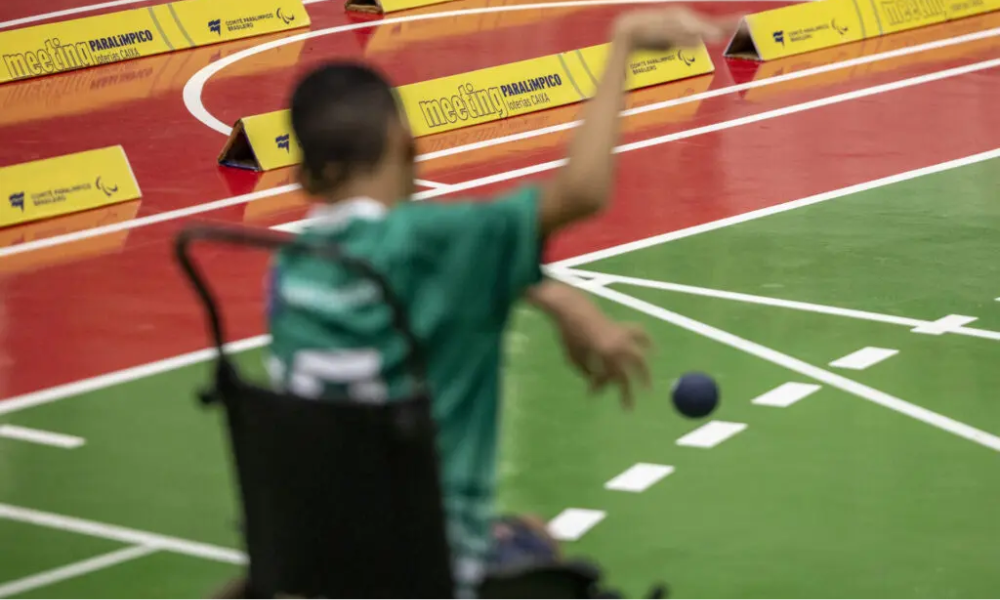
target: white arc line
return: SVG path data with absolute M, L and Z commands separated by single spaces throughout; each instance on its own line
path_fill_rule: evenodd
M 875 389 L 733 334 L 609 288 L 583 287 L 592 293 L 632 308 L 653 317 L 716 341 L 813 379 L 845 392 L 991 449 L 1000 452 L 1000 437 L 975 428 L 966 424 Z M 549 275 L 576 286 L 577 281 L 570 275 L 554 270 Z
M 0 598 L 7 598 L 106 568 L 155 553 L 158 549 L 147 546 L 131 546 L 99 556 L 67 565 L 17 580 L 8 582 L 0 585 Z
M 189 113 L 208 127 L 227 136 L 231 133 L 232 128 L 219 120 L 206 109 L 202 100 L 202 94 L 204 87 L 210 78 L 223 69 L 243 59 L 290 44 L 328 35 L 361 29 L 393 25 L 410 22 L 513 11 L 538 10 L 557 8 L 615 5 L 661 4 L 683 0 L 570 0 L 528 4 L 497 6 L 454 10 L 386 18 L 378 20 L 336 26 L 286 37 L 245 49 L 221 59 L 201 69 L 189 79 L 183 91 L 183 99 Z M 717 0 L 697 0 L 709 2 Z
M 515 10 L 640 3 L 615 0 L 595 0 L 588 2 L 572 1 L 525 5 L 500 6 L 450 11 L 420 15 L 411 15 L 384 19 L 380 21 L 337 26 L 284 38 L 246 49 L 205 67 L 190 78 L 183 92 L 184 104 L 193 116 L 208 127 L 227 136 L 232 128 L 219 120 L 205 108 L 202 98 L 203 89 L 209 79 L 223 69 L 248 57 L 304 40 L 379 25 L 391 25 L 410 21 Z M 624 111 L 623 115 L 633 115 L 709 98 L 853 67 L 1000 35 L 1000 28 L 987 30 L 944 39 L 831 64 L 719 89 Z M 444 150 L 419 157 L 418 160 L 426 160 L 569 129 L 580 123 L 574 122 L 512 135 Z M 649 0 L 654 4 L 665 0 Z

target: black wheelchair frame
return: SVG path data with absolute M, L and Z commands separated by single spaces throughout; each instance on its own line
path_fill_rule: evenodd
M 206 405 L 222 405 L 226 414 L 231 451 L 238 480 L 249 563 L 246 592 L 249 597 L 380 598 L 449 598 L 454 592 L 440 486 L 438 460 L 424 352 L 409 325 L 408 315 L 384 278 L 365 262 L 346 255 L 333 245 L 307 245 L 284 233 L 238 227 L 205 225 L 185 228 L 175 240 L 175 256 L 205 309 L 209 334 L 217 352 L 213 383 L 200 397 Z M 393 314 L 393 325 L 409 346 L 408 368 L 414 385 L 409 395 L 384 404 L 365 404 L 343 399 L 315 401 L 245 382 L 226 350 L 224 325 L 215 295 L 189 251 L 196 241 L 272 250 L 282 249 L 313 254 L 348 267 L 377 284 Z M 585 561 L 522 566 L 507 572 L 490 574 L 477 591 L 482 598 L 611 598 L 619 596 L 600 587 L 600 570 Z M 665 588 L 658 585 L 649 597 L 664 597 Z

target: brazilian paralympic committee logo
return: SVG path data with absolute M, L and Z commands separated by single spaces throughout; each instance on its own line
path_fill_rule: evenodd
M 102 181 L 102 177 L 100 175 L 96 181 L 95 186 L 105 194 L 106 196 L 111 197 L 113 194 L 118 192 L 119 188 L 117 185 L 110 185 Z
M 25 192 L 18 192 L 10 195 L 9 200 L 10 206 L 15 209 L 19 209 L 24 213 L 25 207 Z
M 785 45 L 784 32 L 783 30 L 774 31 L 772 35 L 775 42 L 779 43 L 783 46 Z
M 221 20 L 219 19 L 209 20 L 208 25 L 210 32 L 213 32 L 221 36 Z
M 276 137 L 275 140 L 278 148 L 286 150 L 286 152 L 290 152 L 290 134 L 285 134 Z
M 685 55 L 682 50 L 678 50 L 677 55 L 678 59 L 682 61 L 686 66 L 690 66 L 696 61 L 696 57 L 690 57 Z
M 287 25 L 295 21 L 296 18 L 295 15 L 285 15 L 281 7 L 276 10 L 276 16 L 280 19 Z

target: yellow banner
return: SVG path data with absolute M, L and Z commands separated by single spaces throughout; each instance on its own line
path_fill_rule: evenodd
M 185 40 L 192 46 L 201 46 L 309 26 L 310 18 L 301 0 L 185 0 L 167 5 L 169 11 L 180 28 Z
M 223 45 L 199 48 L 180 53 L 168 53 L 143 60 L 122 62 L 99 69 L 84 69 L 54 77 L 39 78 L 20 82 L 16 85 L 0 85 L 0 126 L 15 123 L 25 123 L 87 113 L 179 91 L 194 74 L 210 63 L 277 36 L 271 35 L 259 40 L 246 40 Z M 221 71 L 212 79 L 216 81 L 271 71 L 290 69 L 296 65 L 305 42 L 298 42 L 280 47 L 256 56 L 254 60 L 240 61 Z
M 1000 0 L 868 0 L 876 14 L 882 34 L 888 34 L 917 28 L 994 11 L 1000 10 Z
M 593 96 L 598 78 L 604 73 L 608 44 L 513 63 L 400 87 L 397 92 L 414 135 L 420 137 L 491 122 L 579 102 Z M 288 110 L 243 118 L 236 125 L 219 157 L 221 165 L 265 171 L 293 165 L 301 161 L 301 151 L 292 132 Z M 699 47 L 662 52 L 640 52 L 630 57 L 627 85 L 628 89 L 637 89 L 714 72 L 714 66 L 703 44 Z
M 153 55 L 247 37 L 308 26 L 309 18 L 300 0 L 183 0 L 173 3 L 0 32 L 0 83 L 15 81 Z
M 917 29 L 890 36 L 872 38 L 849 46 L 831 48 L 799 56 L 790 57 L 758 65 L 753 77 L 754 82 L 786 74 L 842 62 L 866 56 L 894 51 L 942 39 L 943 36 L 955 37 L 1000 26 L 1000 13 L 990 13 L 956 21 L 934 30 Z M 991 37 L 979 40 L 872 62 L 847 68 L 838 69 L 775 84 L 753 88 L 745 91 L 742 98 L 750 102 L 770 101 L 779 96 L 827 87 L 860 78 L 919 65 L 927 66 L 980 55 L 987 52 L 1000 50 L 1000 39 Z
M 609 45 L 607 44 L 499 66 L 401 87 L 398 92 L 415 136 L 434 134 L 565 105 L 585 100 L 593 95 L 597 80 L 603 73 Z M 640 88 L 712 72 L 714 67 L 705 48 L 701 47 L 662 53 L 638 53 L 631 58 L 628 75 L 628 89 Z
M 876 12 L 880 34 L 887 34 L 944 22 L 948 19 L 945 0 L 869 0 Z
M 301 149 L 292 131 L 289 111 L 281 111 L 268 115 L 254 116 L 243 120 L 243 125 L 246 129 L 250 145 L 265 171 L 300 163 L 302 159 Z
M 445 151 L 454 148 L 569 122 L 579 118 L 579 105 L 564 107 L 523 116 L 512 120 L 498 121 L 476 127 L 452 131 L 444 134 L 423 138 L 418 143 L 418 151 L 423 154 Z M 471 151 L 457 153 L 420 163 L 422 177 L 430 179 L 451 173 L 456 169 L 474 164 L 486 164 L 524 154 L 561 150 L 572 135 L 571 129 L 554 133 L 495 145 L 490 145 Z M 711 74 L 683 81 L 636 91 L 628 96 L 624 106 L 626 110 L 703 94 L 707 91 L 713 79 Z M 621 127 L 622 134 L 629 137 L 670 124 L 693 118 L 701 103 L 701 99 L 692 99 L 668 109 L 643 112 L 624 118 Z
M 139 198 L 141 194 L 122 146 L 107 148 L 1 168 L 0 175 L 0 227 L 4 227 L 92 209 Z
M 788 6 L 747 16 L 743 20 L 725 52 L 726 56 L 762 61 L 769 61 L 908 30 L 984 13 L 1000 10 L 1000 0 L 821 0 Z
M 433 134 L 581 101 L 588 97 L 582 86 L 589 90 L 593 85 L 586 75 L 578 80 L 569 69 L 564 55 L 552 55 L 405 86 L 397 90 L 414 135 L 418 136 Z
M 237 122 L 218 158 L 219 165 L 258 171 L 268 171 L 301 163 L 301 148 L 295 137 L 291 124 L 289 110 L 278 111 L 246 117 Z
M 767 61 L 860 40 L 868 36 L 867 24 L 854 0 L 822 0 L 792 5 L 747 16 L 743 20 L 736 35 L 725 52 L 726 56 Z

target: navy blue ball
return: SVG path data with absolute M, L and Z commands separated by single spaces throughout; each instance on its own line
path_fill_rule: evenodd
M 702 418 L 713 412 L 718 405 L 719 397 L 719 389 L 713 378 L 704 373 L 685 373 L 675 384 L 672 390 L 672 399 L 678 411 L 685 416 L 691 418 Z

